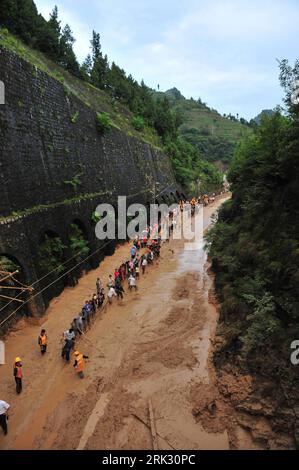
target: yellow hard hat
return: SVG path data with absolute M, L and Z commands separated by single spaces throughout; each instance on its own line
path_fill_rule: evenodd
M 74 356 L 77 356 L 81 353 L 79 351 L 75 351 L 74 354 Z
M 15 359 L 15 363 L 21 362 L 22 361 L 20 357 L 16 357 Z

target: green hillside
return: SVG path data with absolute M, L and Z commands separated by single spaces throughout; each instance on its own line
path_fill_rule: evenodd
M 232 116 L 228 117 L 224 117 L 215 110 L 211 109 L 200 100 L 196 101 L 193 99 L 185 99 L 183 95 L 175 88 L 162 93 L 157 93 L 156 96 L 161 96 L 166 95 L 175 110 L 181 114 L 182 123 L 179 129 L 180 135 L 185 138 L 188 142 L 194 145 L 199 149 L 202 156 L 208 161 L 215 163 L 220 167 L 226 167 L 230 162 L 237 144 L 245 137 L 249 135 L 252 131 L 249 125 L 245 124 L 245 119 L 241 122 Z
M 210 257 L 215 274 L 216 287 L 221 306 L 220 322 L 218 328 L 219 339 L 215 360 L 220 368 L 233 364 L 244 373 L 250 372 L 263 377 L 263 382 L 255 378 L 255 388 L 264 397 L 269 397 L 269 380 L 273 381 L 273 390 L 283 391 L 283 401 L 280 394 L 272 394 L 277 403 L 271 406 L 271 410 L 278 410 L 281 414 L 277 420 L 286 432 L 285 422 L 291 434 L 299 418 L 284 407 L 299 402 L 299 370 L 291 364 L 292 341 L 299 338 L 299 161 L 299 106 L 292 102 L 293 84 L 299 77 L 298 66 L 293 67 L 284 59 L 280 64 L 280 82 L 285 91 L 284 101 L 287 112 L 264 113 L 261 124 L 255 128 L 251 137 L 238 148 L 228 174 L 233 198 L 224 204 L 218 214 L 218 221 L 207 236 Z M 254 401 L 258 400 L 255 390 Z M 269 409 L 264 403 L 263 410 Z
M 256 123 L 256 124 L 260 125 L 264 116 L 270 116 L 270 117 L 274 115 L 276 111 L 272 110 L 264 109 L 266 110 L 262 110 L 254 119 L 254 120 Z
M 112 125 L 124 131 L 129 135 L 137 137 L 147 142 L 156 147 L 162 147 L 161 142 L 154 129 L 150 126 L 144 125 L 138 132 L 133 123 L 134 114 L 124 104 L 119 101 L 114 100 L 104 91 L 83 80 L 76 77 L 50 59 L 43 53 L 28 46 L 18 38 L 10 33 L 4 28 L 0 28 L 0 47 L 4 47 L 17 55 L 33 66 L 33 73 L 36 68 L 46 73 L 63 84 L 67 93 L 73 94 L 87 105 L 92 108 L 97 112 L 105 112 L 109 114 Z
M 201 180 L 201 187 L 204 192 L 212 192 L 220 190 L 222 186 L 222 176 L 215 166 L 205 160 L 197 148 L 179 137 L 177 113 L 168 100 L 163 99 L 157 100 L 152 98 L 152 90 L 143 84 L 139 85 L 126 75 L 121 76 L 115 93 L 109 92 L 110 88 L 103 90 L 98 88 L 88 81 L 77 77 L 51 59 L 46 54 L 27 45 L 20 39 L 4 28 L 0 28 L 0 47 L 8 49 L 32 65 L 32 76 L 36 74 L 37 69 L 44 71 L 64 86 L 66 94 L 73 94 L 91 108 L 97 113 L 104 113 L 108 120 L 110 126 L 119 128 L 130 136 L 134 136 L 164 151 L 169 157 L 177 180 L 182 186 L 186 194 L 193 195 L 197 187 L 197 181 Z M 133 91 L 141 93 L 141 109 L 137 108 L 137 112 L 130 108 L 131 101 L 119 95 L 120 90 L 130 90 L 128 84 L 132 85 Z M 133 96 L 133 105 L 137 101 L 135 92 Z

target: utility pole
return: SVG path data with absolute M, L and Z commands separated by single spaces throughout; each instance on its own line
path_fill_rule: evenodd
M 10 272 L 5 270 L 0 269 L 0 298 L 21 303 L 25 303 L 25 300 L 17 298 L 22 294 L 22 293 L 28 291 L 26 292 L 32 293 L 34 289 L 30 286 L 28 286 L 23 284 L 14 277 L 14 275 L 19 273 L 19 270 L 15 270 L 14 272 Z M 20 292 L 18 295 L 13 297 L 10 294 L 9 296 L 2 294 L 2 289 L 14 290 L 12 291 L 19 290 Z M 9 281 L 11 282 L 7 285 L 1 283 Z

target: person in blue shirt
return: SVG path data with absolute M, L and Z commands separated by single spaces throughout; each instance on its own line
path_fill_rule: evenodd
M 131 249 L 131 258 L 134 259 L 136 255 L 137 249 L 135 245 L 133 245 Z

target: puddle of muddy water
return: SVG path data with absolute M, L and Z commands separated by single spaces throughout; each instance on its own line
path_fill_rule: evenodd
M 194 331 L 192 320 L 186 318 L 186 322 L 190 322 L 190 335 L 184 339 L 185 343 L 183 347 L 190 348 L 198 361 L 190 367 L 179 365 L 173 369 L 167 363 L 163 365 L 158 363 L 155 372 L 155 376 L 144 377 L 129 384 L 130 391 L 138 392 L 141 397 L 155 397 L 156 409 L 163 418 L 157 422 L 159 433 L 166 436 L 174 447 L 182 449 L 229 449 L 229 441 L 227 432 L 212 433 L 205 431 L 200 423 L 194 421 L 192 414 L 187 390 L 191 382 L 210 384 L 209 368 L 210 340 L 214 335 L 216 327 L 218 314 L 215 306 L 209 303 L 209 291 L 214 281 L 207 272 L 208 264 L 203 240 L 199 238 L 192 246 L 192 250 L 186 249 L 186 244 L 179 252 L 171 271 L 161 274 L 159 278 L 159 286 L 165 286 L 172 279 L 171 285 L 168 290 L 167 307 L 162 316 L 171 314 L 171 309 L 174 305 L 182 309 L 181 314 L 187 311 L 201 315 L 203 319 L 202 323 L 198 327 L 198 332 Z M 160 296 L 165 295 L 162 290 L 157 289 L 155 299 L 157 306 Z M 178 328 L 179 318 L 177 323 L 169 323 L 169 332 L 173 331 Z M 194 288 L 189 282 L 194 274 Z M 209 225 L 210 216 L 205 221 L 205 227 Z M 177 353 L 178 344 L 177 343 L 173 354 Z M 157 312 L 157 317 L 161 319 L 161 313 Z M 199 298 L 201 303 L 196 304 Z M 186 282 L 186 286 L 180 283 Z
M 153 396 L 155 400 L 156 411 L 163 417 L 157 425 L 162 435 L 173 437 L 173 443 L 178 449 L 191 447 L 202 449 L 221 449 L 228 448 L 228 441 L 226 433 L 209 433 L 203 430 L 201 425 L 194 421 L 189 396 L 189 389 L 191 380 L 202 382 L 209 380 L 208 365 L 210 342 L 217 319 L 215 307 L 208 303 L 208 291 L 212 282 L 206 271 L 206 254 L 200 240 L 195 251 L 181 250 L 180 244 L 165 245 L 162 251 L 161 267 L 154 277 L 150 269 L 140 284 L 140 289 L 134 298 L 128 294 L 123 304 L 114 304 L 88 334 L 89 340 L 102 349 L 105 356 L 99 362 L 93 361 L 89 366 L 89 371 L 104 376 L 117 378 L 116 383 L 122 382 L 129 389 L 140 393 L 143 408 L 147 410 L 147 398 Z M 53 402 L 48 403 L 45 399 L 38 401 L 39 410 L 35 413 L 28 413 L 28 419 L 18 426 L 25 437 L 12 439 L 10 445 L 16 448 L 33 448 L 34 438 L 42 434 L 42 428 L 49 414 L 59 402 L 64 400 L 67 392 L 73 383 L 72 370 L 56 371 L 57 366 L 49 360 L 48 370 L 56 372 L 57 376 L 50 373 L 49 389 L 46 396 L 51 395 Z M 61 296 L 57 305 L 51 307 L 47 327 L 53 337 L 56 330 L 62 331 L 67 319 L 73 318 L 72 310 L 77 311 L 77 302 L 87 292 L 92 292 L 90 285 L 94 284 L 95 274 L 91 273 L 81 280 L 76 295 L 71 291 L 67 291 Z M 79 448 L 92 445 L 94 430 L 103 423 L 106 407 L 114 398 L 115 385 L 113 379 L 108 387 L 109 395 L 104 394 L 94 404 L 94 408 L 82 429 L 78 427 L 78 434 L 81 438 Z M 188 297 L 174 299 L 173 294 L 177 281 L 195 270 L 195 288 L 200 295 L 199 310 L 205 309 L 206 317 L 203 326 L 195 326 L 188 312 L 192 308 L 194 300 Z M 44 442 L 41 437 L 40 448 L 51 448 L 56 437 L 56 427 Z M 131 373 L 133 366 L 131 360 L 136 362 L 144 376 Z M 102 269 L 108 277 L 111 261 L 108 259 L 103 262 Z M 32 332 L 28 330 L 29 338 L 23 349 L 30 349 Z M 115 254 L 117 260 L 123 259 L 125 247 Z M 88 381 L 88 376 L 85 381 L 77 385 L 83 393 L 85 385 Z M 194 367 L 191 358 L 188 366 L 189 355 L 197 358 L 198 362 Z M 120 378 L 117 370 L 122 364 L 124 374 Z M 32 400 L 27 398 L 27 408 L 32 405 Z M 165 323 L 171 313 L 173 317 L 171 322 Z M 172 362 L 177 351 L 179 361 Z M 92 351 L 92 347 L 83 343 L 84 347 Z M 63 419 L 68 420 L 68 409 Z M 157 347 L 158 354 L 151 357 Z M 37 394 L 31 398 L 37 402 Z M 36 364 L 28 358 L 27 363 Z M 94 438 L 94 447 L 99 445 Z M 14 356 L 13 349 L 9 355 Z
M 195 281 L 195 288 L 200 295 L 201 301 L 200 310 L 205 312 L 206 316 L 206 320 L 204 325 L 200 332 L 200 337 L 191 343 L 198 361 L 198 365 L 196 368 L 197 377 L 204 383 L 209 383 L 208 361 L 211 343 L 210 340 L 214 335 L 216 328 L 218 315 L 215 306 L 209 303 L 209 291 L 212 287 L 213 281 L 207 271 L 208 267 L 207 258 L 207 254 L 205 248 L 205 243 L 203 239 L 202 234 L 198 234 L 195 239 L 192 245 L 185 244 L 183 249 L 178 258 L 177 272 L 181 275 L 190 272 L 196 272 L 200 275 Z M 204 219 L 203 223 L 204 231 L 208 230 L 213 213 Z

